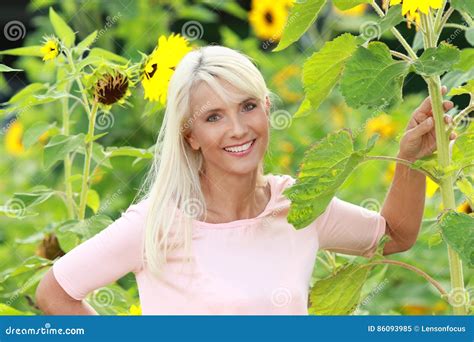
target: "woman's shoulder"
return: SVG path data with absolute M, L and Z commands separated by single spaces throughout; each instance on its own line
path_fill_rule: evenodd
M 291 186 L 295 183 L 296 179 L 291 176 L 286 174 L 270 174 L 272 173 L 266 175 L 268 180 L 271 184 L 272 194 L 272 201 L 271 205 L 269 209 L 274 210 L 277 208 L 289 207 L 290 203 L 289 199 L 283 194 L 284 190 Z

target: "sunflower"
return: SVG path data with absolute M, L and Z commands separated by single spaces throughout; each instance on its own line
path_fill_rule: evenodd
M 92 74 L 89 74 L 84 77 L 84 81 L 91 97 L 100 104 L 102 105 L 103 109 L 108 110 L 113 104 L 117 103 L 121 105 L 125 103 L 127 97 L 131 95 L 130 88 L 134 85 L 132 71 L 133 67 L 118 65 L 108 62 L 104 62 L 96 68 Z
M 259 39 L 267 40 L 278 41 L 281 36 L 287 20 L 289 10 L 293 5 L 293 1 L 285 0 L 253 0 L 249 14 L 249 21 Z
M 181 59 L 192 49 L 186 39 L 178 34 L 173 34 L 167 38 L 164 35 L 159 37 L 157 46 L 145 62 L 144 69 L 142 73 L 141 80 L 144 90 L 144 98 L 150 101 L 159 101 L 163 106 L 166 102 L 168 87 L 169 82 L 174 71 Z
M 412 21 L 413 23 L 414 21 L 417 31 L 420 25 L 420 13 L 428 14 L 430 8 L 437 9 L 441 8 L 442 4 L 442 0 L 390 0 L 390 6 L 399 5 L 397 4 L 402 4 L 402 15 L 406 15 L 408 22 L 408 26 L 410 29 Z
M 376 117 L 372 118 L 367 121 L 366 130 L 367 134 L 370 136 L 375 133 L 379 133 L 382 138 L 390 138 L 394 136 L 396 132 L 396 128 L 390 115 L 384 113 Z
M 351 16 L 355 17 L 363 15 L 366 12 L 368 5 L 363 3 L 347 10 L 341 10 L 336 7 L 337 6 L 333 6 L 334 12 L 338 14 L 338 15 L 347 16 Z
M 44 43 L 40 49 L 40 51 L 43 55 L 43 61 L 45 61 L 50 60 L 55 58 L 59 55 L 60 51 L 60 47 L 58 39 L 52 36 L 48 37 L 45 37 L 44 42 Z
M 22 124 L 16 120 L 9 126 L 6 132 L 5 137 L 5 144 L 6 152 L 13 156 L 17 156 L 21 155 L 24 151 L 24 147 L 22 141 L 23 133 L 24 129 Z

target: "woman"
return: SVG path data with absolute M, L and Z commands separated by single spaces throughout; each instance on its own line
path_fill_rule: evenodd
M 269 140 L 270 93 L 261 74 L 247 57 L 231 49 L 220 46 L 209 46 L 188 53 L 179 64 L 170 80 L 166 112 L 156 146 L 155 159 L 145 186 L 146 193 L 142 200 L 132 206 L 114 223 L 58 260 L 40 283 L 37 292 L 38 305 L 47 314 L 98 314 L 84 299 L 89 292 L 113 282 L 129 272 L 135 272 L 143 314 L 279 314 L 306 315 L 309 283 L 318 249 L 368 257 L 373 255 L 378 242 L 385 233 L 392 239 L 384 247 L 384 255 L 405 251 L 416 242 L 424 207 L 425 175 L 398 163 L 393 182 L 380 214 L 333 197 L 325 212 L 307 227 L 296 231 L 286 220 L 290 201 L 282 195 L 283 190 L 296 181 L 290 175 L 263 175 L 263 160 Z M 400 144 L 398 157 L 413 161 L 433 152 L 436 147 L 430 102 L 427 98 L 414 113 Z M 445 110 L 454 105 L 446 100 Z

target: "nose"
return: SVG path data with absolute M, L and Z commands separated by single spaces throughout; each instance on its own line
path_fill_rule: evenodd
M 241 116 L 237 115 L 231 120 L 231 130 L 232 134 L 231 135 L 233 138 L 240 139 L 246 135 L 248 131 L 248 127 L 244 120 Z

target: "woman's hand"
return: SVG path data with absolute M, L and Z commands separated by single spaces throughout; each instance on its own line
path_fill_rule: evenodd
M 418 108 L 414 111 L 403 136 L 400 142 L 400 149 L 397 157 L 413 162 L 425 156 L 432 154 L 436 149 L 436 137 L 434 120 L 432 110 L 432 105 L 430 97 L 427 97 Z M 449 101 L 444 101 L 443 104 L 444 110 L 447 111 L 453 108 L 453 102 Z M 446 114 L 444 116 L 444 121 L 447 125 L 452 122 L 452 117 Z M 456 138 L 456 133 L 450 133 L 450 141 Z M 443 96 L 447 91 L 446 86 L 442 86 L 442 92 Z

